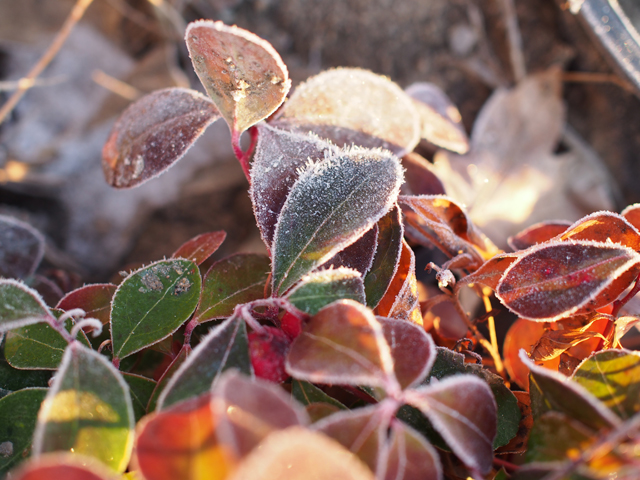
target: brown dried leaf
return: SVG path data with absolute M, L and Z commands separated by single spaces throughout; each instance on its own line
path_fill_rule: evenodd
M 102 167 L 107 183 L 117 188 L 129 188 L 137 186 L 161 174 L 181 158 L 208 126 L 221 116 L 215 106 L 208 98 L 193 90 L 181 88 L 169 88 L 156 91 L 143 97 L 129 106 L 121 115 L 114 126 L 102 152 Z
M 252 33 L 235 26 L 228 26 L 220 22 L 202 20 L 188 24 L 185 38 L 195 71 L 233 133 L 240 133 L 267 117 L 279 107 L 288 93 L 291 84 L 286 66 L 271 44 Z
M 529 356 L 535 361 L 547 361 L 557 357 L 571 348 L 587 340 L 594 338 L 600 338 L 606 341 L 605 337 L 602 334 L 586 329 L 596 320 L 594 319 L 585 327 L 574 330 L 547 330 L 538 341 Z

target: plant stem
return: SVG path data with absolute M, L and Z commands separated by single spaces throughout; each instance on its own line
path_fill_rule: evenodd
M 61 48 L 76 24 L 82 17 L 86 10 L 93 0 L 77 0 L 65 22 L 49 47 L 36 64 L 26 76 L 20 80 L 18 88 L 7 101 L 0 110 L 0 124 L 2 123 L 20 100 L 27 90 L 33 86 L 35 80 L 49 64 L 57 54 Z
M 252 127 L 248 130 L 251 137 L 251 143 L 247 151 L 243 151 L 240 145 L 240 138 L 243 133 L 233 130 L 231 134 L 232 138 L 231 139 L 232 147 L 235 155 L 240 163 L 244 173 L 250 185 L 251 184 L 249 160 L 257 141 L 258 136 L 256 127 Z

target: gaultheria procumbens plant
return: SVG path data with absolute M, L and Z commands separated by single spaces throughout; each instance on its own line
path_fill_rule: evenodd
M 4 336 L 0 371 L 0 472 L 7 472 L 30 455 L 34 457 L 12 472 L 12 478 L 106 478 L 185 479 L 339 479 L 548 478 L 634 478 L 638 461 L 640 361 L 636 352 L 620 349 L 619 339 L 639 319 L 623 308 L 636 292 L 640 261 L 640 209 L 632 205 L 620 215 L 601 211 L 575 223 L 553 222 L 535 225 L 509 240 L 514 252 L 500 252 L 474 225 L 462 207 L 446 195 L 429 162 L 413 151 L 421 139 L 463 155 L 470 146 L 454 106 L 438 87 L 419 83 L 404 91 L 388 79 L 364 70 L 344 68 L 324 72 L 299 85 L 287 100 L 290 84 L 286 66 L 269 43 L 242 29 L 201 20 L 188 26 L 185 39 L 196 71 L 209 97 L 181 87 L 157 91 L 135 102 L 121 115 L 103 149 L 103 169 L 109 185 L 129 189 L 157 176 L 178 160 L 212 122 L 222 116 L 230 128 L 233 147 L 249 182 L 256 221 L 269 255 L 236 254 L 203 266 L 225 239 L 225 232 L 207 232 L 188 241 L 169 257 L 125 274 L 120 283 L 87 285 L 67 293 L 54 305 L 46 304 L 33 281 L 45 240 L 28 225 L 0 215 L 0 335 Z M 434 266 L 438 284 L 425 299 L 419 297 L 414 246 L 440 249 L 449 260 Z M 519 317 L 510 329 L 500 356 L 493 324 L 492 295 Z M 471 318 L 458 299 L 464 286 L 482 296 L 488 313 Z M 240 149 L 240 135 L 248 130 L 252 141 L 247 151 Z M 525 453 L 526 466 L 516 466 L 508 455 Z M 477 328 L 480 321 L 488 322 L 490 340 Z

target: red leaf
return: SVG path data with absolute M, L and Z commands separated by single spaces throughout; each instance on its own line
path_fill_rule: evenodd
M 214 231 L 201 234 L 189 240 L 178 248 L 171 258 L 184 258 L 192 261 L 198 265 L 200 265 L 210 257 L 220 246 L 226 238 L 226 232 L 222 231 Z
M 621 213 L 622 218 L 623 217 L 632 225 L 637 229 L 640 229 L 640 203 L 627 206 Z
M 117 476 L 100 462 L 89 457 L 76 454 L 62 453 L 55 453 L 41 456 L 28 462 L 16 471 L 12 471 L 10 478 L 14 480 L 55 480 L 59 479 L 70 480 L 116 480 Z
M 250 358 L 256 378 L 261 378 L 276 383 L 280 383 L 287 379 L 288 375 L 285 371 L 285 358 L 290 346 L 291 341 L 284 331 L 274 327 L 264 326 L 263 330 L 251 332 L 248 336 Z
M 486 262 L 473 273 L 462 278 L 456 284 L 456 290 L 465 285 L 477 283 L 487 286 L 496 291 L 498 283 L 504 272 L 520 257 L 516 254 L 501 254 L 495 256 Z
M 91 284 L 80 288 L 66 294 L 58 303 L 56 308 L 67 311 L 72 309 L 79 308 L 83 309 L 86 313 L 86 318 L 95 318 L 101 321 L 104 325 L 110 321 L 110 317 L 111 301 L 118 286 L 111 284 Z
M 401 190 L 403 195 L 445 195 L 445 190 L 441 182 L 432 170 L 432 164 L 415 152 L 411 152 L 401 158 L 402 165 L 405 169 L 405 183 Z
M 496 295 L 511 311 L 524 318 L 537 321 L 554 321 L 578 312 L 584 307 L 591 307 L 590 302 L 594 302 L 595 306 L 603 306 L 598 300 L 599 295 L 606 294 L 606 301 L 614 301 L 630 284 L 635 276 L 627 273 L 637 271 L 640 260 L 640 255 L 629 248 L 620 245 L 587 241 L 549 243 L 533 248 L 511 265 L 498 284 Z M 618 282 L 618 277 L 625 281 Z
M 548 221 L 535 224 L 527 228 L 515 235 L 508 238 L 508 244 L 514 251 L 523 250 L 532 246 L 552 239 L 566 231 L 572 224 L 567 221 Z
M 358 271 L 364 277 L 371 267 L 373 262 L 376 251 L 378 236 L 378 226 L 376 224 L 355 242 L 341 251 L 321 266 L 321 269 L 345 267 Z
M 181 88 L 170 88 L 156 91 L 139 99 L 125 110 L 115 124 L 102 152 L 103 159 L 102 166 L 106 180 L 112 186 L 119 188 L 129 188 L 137 186 L 161 174 L 181 158 L 208 126 L 221 116 L 212 102 L 206 97 L 193 90 Z
M 555 239 L 559 241 L 574 240 L 591 240 L 599 242 L 611 242 L 620 244 L 628 247 L 636 251 L 640 250 L 640 232 L 622 217 L 614 213 L 602 211 L 589 215 L 581 219 L 568 228 L 565 232 Z

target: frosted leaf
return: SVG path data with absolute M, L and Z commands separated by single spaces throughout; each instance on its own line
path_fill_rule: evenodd
M 208 126 L 220 117 L 216 107 L 208 98 L 193 90 L 181 88 L 170 88 L 156 91 L 143 97 L 128 107 L 117 120 L 102 151 L 102 167 L 107 183 L 118 188 L 129 188 L 137 186 L 161 174 L 181 158 Z
M 501 254 L 495 256 L 486 262 L 473 273 L 462 278 L 456 283 L 456 292 L 463 285 L 478 283 L 489 287 L 494 290 L 496 290 L 501 277 L 509 266 L 520 257 L 516 254 Z
M 640 255 L 629 248 L 618 244 L 587 241 L 578 241 L 546 243 L 538 247 L 533 247 L 510 266 L 505 272 L 498 285 L 496 295 L 505 306 L 521 317 L 531 320 L 549 322 L 577 313 L 583 308 L 594 302 L 593 308 L 609 303 L 617 298 L 633 281 L 639 270 Z M 604 303 L 597 300 L 604 293 L 607 297 Z
M 38 292 L 28 287 L 21 282 L 11 279 L 0 279 L 0 335 L 9 330 L 36 323 L 45 322 L 52 316 L 51 312 Z
M 368 272 L 372 265 L 377 246 L 378 228 L 376 223 L 373 228 L 368 231 L 355 242 L 338 253 L 324 264 L 321 268 L 334 268 L 343 267 L 352 269 L 358 271 L 363 277 Z
M 386 472 L 383 480 L 417 480 L 430 479 L 439 480 L 443 478 L 440 460 L 437 452 L 424 438 L 421 434 L 401 422 L 394 422 L 391 426 L 391 437 L 389 441 L 389 451 L 386 463 Z
M 290 88 L 287 68 L 271 44 L 252 33 L 235 26 L 228 26 L 220 22 L 201 20 L 191 23 L 187 28 L 185 38 L 195 71 L 208 93 L 233 132 L 241 132 L 265 118 L 275 111 L 285 98 Z
M 335 154 L 339 151 L 335 146 L 312 135 L 294 133 L 272 127 L 263 123 L 257 126 L 259 134 L 251 169 L 250 174 L 252 181 L 250 193 L 255 215 L 263 240 L 269 249 L 271 249 L 276 224 L 281 210 L 293 185 L 306 165 L 311 162 L 315 163 Z
M 514 251 L 526 249 L 536 244 L 544 242 L 562 234 L 571 226 L 571 222 L 565 221 L 547 221 L 535 224 L 508 238 L 508 244 Z
M 623 217 L 637 229 L 640 228 L 640 204 L 634 204 L 628 206 L 621 212 L 621 216 Z
M 557 241 L 576 240 L 591 240 L 601 242 L 611 242 L 620 244 L 628 247 L 636 251 L 640 250 L 640 234 L 636 228 L 623 217 L 617 214 L 605 211 L 601 211 L 589 215 L 579 220 L 565 231 L 556 237 Z
M 0 277 L 11 278 L 23 278 L 34 273 L 44 254 L 44 250 L 45 242 L 43 236 L 36 230 L 28 224 L 8 216 L 0 215 Z
M 462 123 L 462 118 L 459 111 L 444 92 L 440 88 L 433 84 L 425 82 L 417 82 L 406 88 L 405 92 L 415 100 L 416 108 L 419 114 L 421 122 L 421 137 L 435 145 L 460 154 L 466 153 L 469 149 L 469 141 Z
M 411 152 L 402 157 L 402 164 L 406 171 L 405 180 L 401 191 L 403 195 L 443 195 L 446 193 L 441 181 L 434 173 L 433 165 L 420 155 L 414 152 Z
M 338 252 L 354 242 L 375 224 L 395 203 L 402 180 L 402 170 L 397 158 L 387 151 L 352 148 L 309 167 L 296 181 L 282 209 L 275 231 L 273 245 L 273 291 L 276 295 L 289 289 L 305 274 L 326 262 Z
M 358 145 L 371 148 L 380 147 L 388 149 L 400 156 L 413 150 L 418 141 L 420 130 L 418 114 L 411 98 L 389 79 L 366 70 L 351 68 L 342 68 L 325 71 L 313 77 L 297 87 L 278 115 L 276 121 L 277 125 L 304 133 L 311 131 L 341 146 Z

